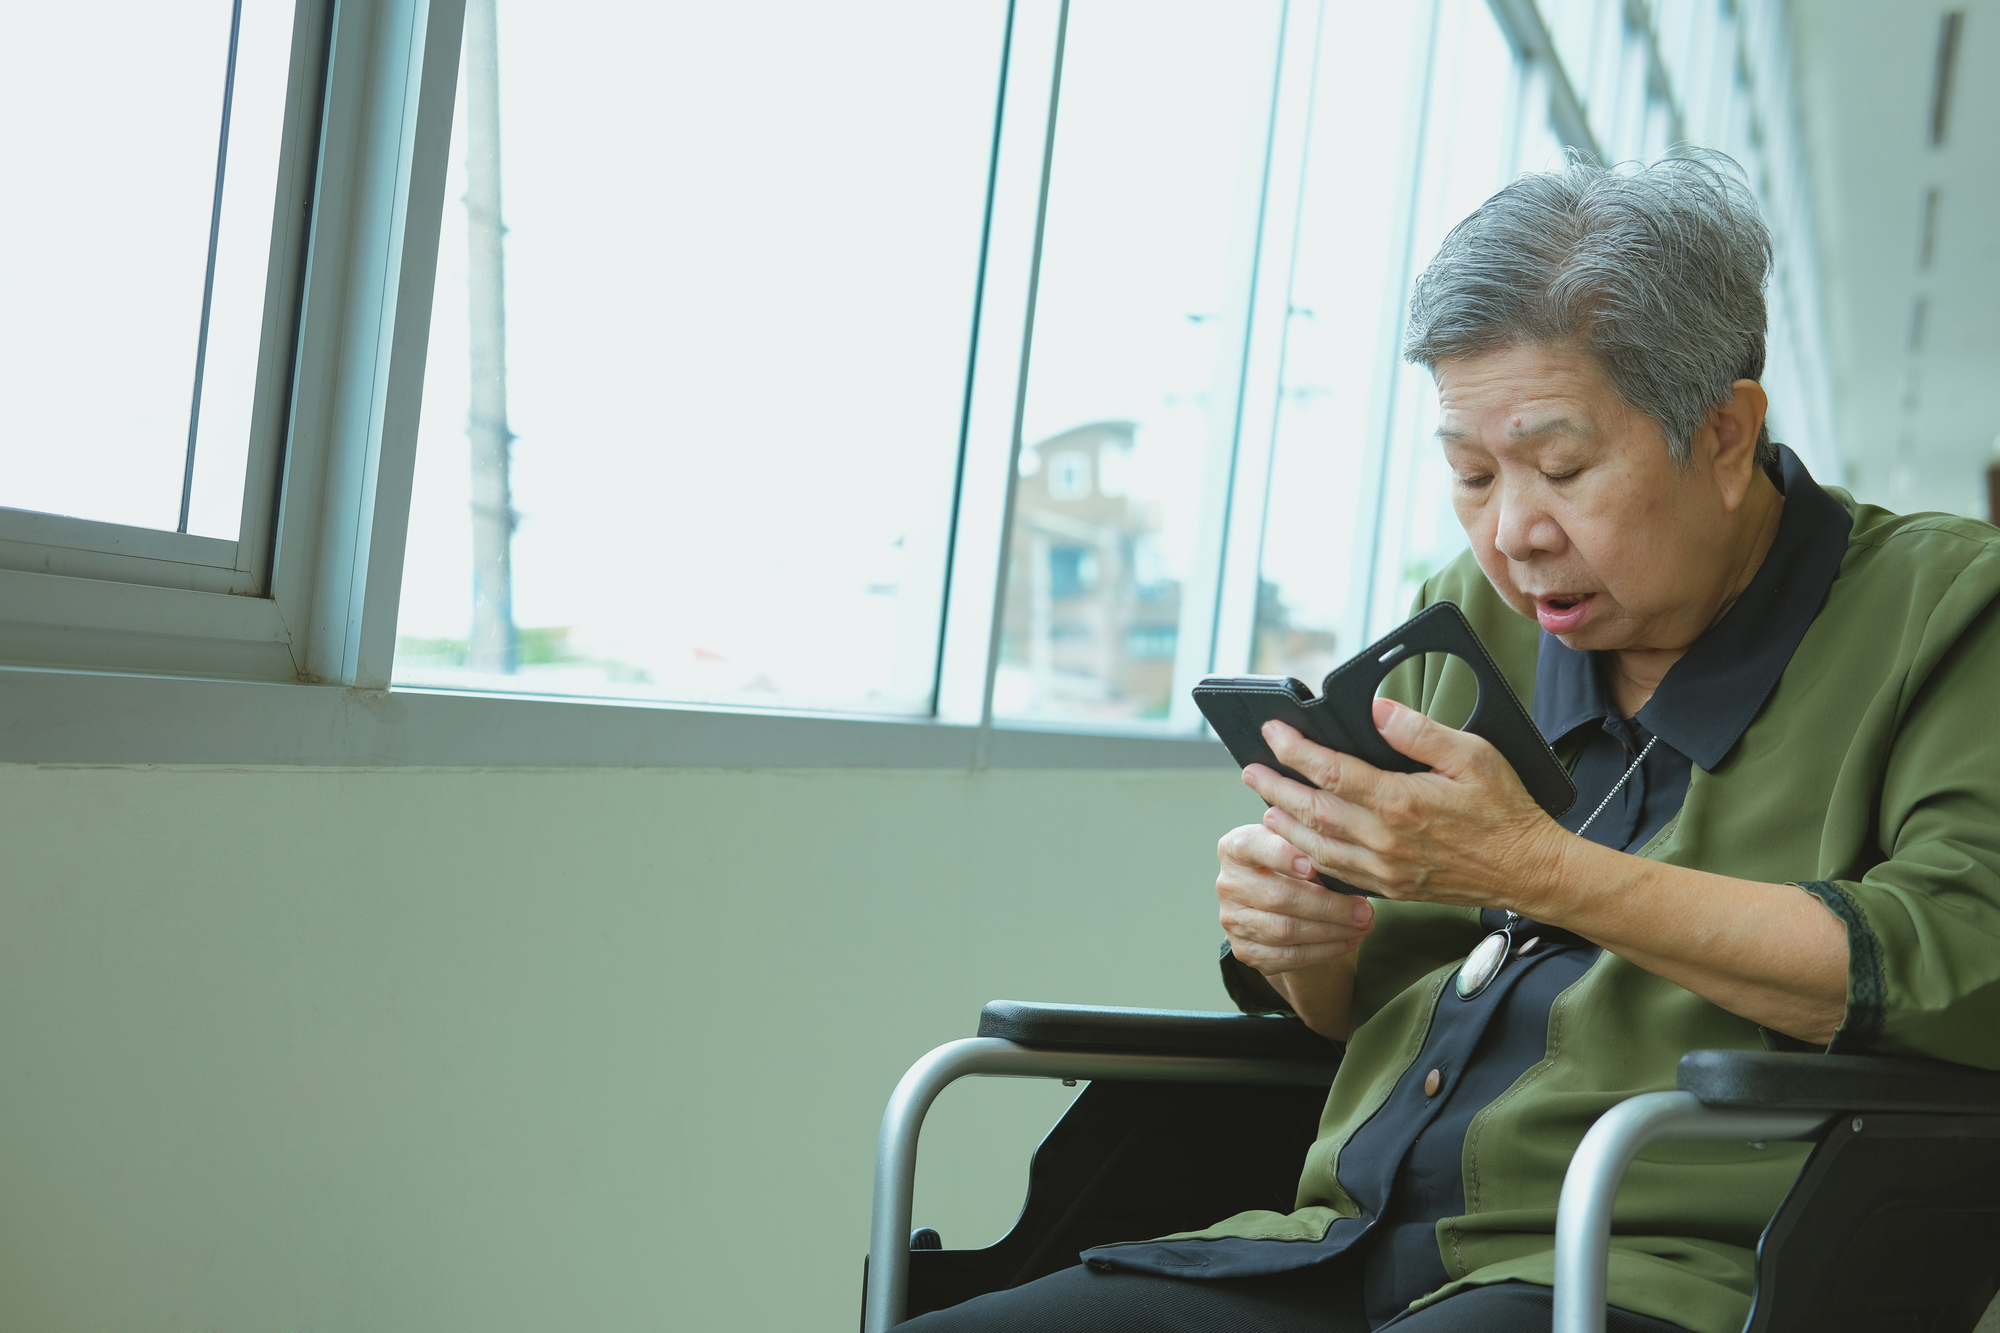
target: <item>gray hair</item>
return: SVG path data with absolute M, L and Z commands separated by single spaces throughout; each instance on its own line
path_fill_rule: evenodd
M 1683 149 L 1649 166 L 1623 172 L 1575 160 L 1562 170 L 1526 174 L 1497 193 L 1451 231 L 1413 289 L 1403 355 L 1433 371 L 1443 358 L 1477 355 L 1506 345 L 1573 342 L 1593 355 L 1625 402 L 1660 422 L 1675 461 L 1690 461 L 1693 439 L 1712 409 L 1731 398 L 1734 380 L 1761 378 L 1766 358 L 1766 310 L 1763 289 L 1773 261 L 1770 237 L 1739 165 L 1719 152 Z M 1769 466 L 1777 452 L 1765 426 L 1757 441 L 1756 461 Z

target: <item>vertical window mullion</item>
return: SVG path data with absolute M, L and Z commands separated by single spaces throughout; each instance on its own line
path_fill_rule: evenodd
M 990 731 L 994 717 L 994 694 L 1002 647 L 1002 627 L 1012 563 L 1009 556 L 1012 541 L 1022 445 L 1022 421 L 1031 363 L 1047 221 L 1049 189 L 1053 171 L 1070 13 L 1070 0 L 1061 0 L 1056 19 L 1038 175 L 1031 250 L 1026 273 L 1019 356 L 1009 421 L 1006 479 L 1000 519 L 1001 551 L 996 567 L 979 717 L 982 732 Z M 983 743 L 977 760 L 985 760 Z
M 273 586 L 307 679 L 382 689 L 389 679 L 433 286 L 464 0 L 346 0 L 335 19 L 299 348 Z
M 1436 70 L 1441 0 L 1427 0 L 1416 46 L 1422 70 L 1420 77 L 1411 81 L 1410 143 L 1404 175 L 1396 194 L 1395 252 L 1390 256 L 1390 297 L 1380 314 L 1376 375 L 1371 395 L 1367 460 L 1361 487 L 1364 502 L 1354 535 L 1359 596 L 1350 599 L 1347 621 L 1340 628 L 1340 641 L 1354 646 L 1368 642 L 1367 628 L 1376 618 L 1383 538 L 1389 529 L 1384 514 L 1399 418 L 1399 391 L 1404 381 L 1401 342 L 1407 316 L 1407 295 L 1416 271 L 1414 253 L 1424 157 L 1429 148 L 1432 95 Z
M 1250 296 L 1226 529 L 1217 551 L 1220 567 L 1214 631 L 1205 662 L 1187 663 L 1188 676 L 1249 672 L 1259 603 L 1264 528 L 1293 309 L 1293 293 L 1325 20 L 1324 0 L 1307 0 L 1288 5 L 1272 102 L 1272 121 L 1264 173 L 1256 286 Z M 1186 690 L 1177 681 L 1175 703 L 1190 709 Z
M 1016 0 L 1009 13 L 1006 85 L 1000 92 L 987 218 L 983 283 L 978 302 L 977 352 L 969 371 L 950 571 L 940 648 L 935 716 L 946 722 L 977 725 L 987 719 L 987 681 L 998 643 L 994 627 L 1004 588 L 1010 492 L 1013 486 L 1020 383 L 1024 370 L 1043 180 L 1055 92 L 1056 55 L 1063 19 L 1063 0 Z

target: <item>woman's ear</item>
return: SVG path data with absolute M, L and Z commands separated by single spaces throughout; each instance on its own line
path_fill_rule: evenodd
M 1768 408 L 1768 398 L 1760 384 L 1754 380 L 1743 379 L 1733 382 L 1731 397 L 1714 407 L 1702 433 L 1713 435 L 1713 453 L 1709 461 L 1726 511 L 1733 511 L 1743 502 L 1757 471 L 1756 448 Z

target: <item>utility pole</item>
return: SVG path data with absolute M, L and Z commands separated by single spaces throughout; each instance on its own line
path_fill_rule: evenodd
M 470 401 L 467 430 L 470 442 L 470 498 L 473 551 L 473 611 L 466 666 L 473 671 L 511 674 L 518 668 L 518 642 L 511 604 L 511 538 L 517 519 L 511 504 L 510 451 L 513 438 L 507 419 L 504 272 L 496 0 L 469 0 L 464 20 L 467 104 L 467 211 L 469 230 Z

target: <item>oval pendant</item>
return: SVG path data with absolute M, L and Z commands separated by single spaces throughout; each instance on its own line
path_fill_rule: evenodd
M 1471 1000 L 1483 992 L 1495 979 L 1511 947 L 1511 936 L 1504 930 L 1489 935 L 1474 949 L 1457 974 L 1456 991 L 1461 1000 Z

